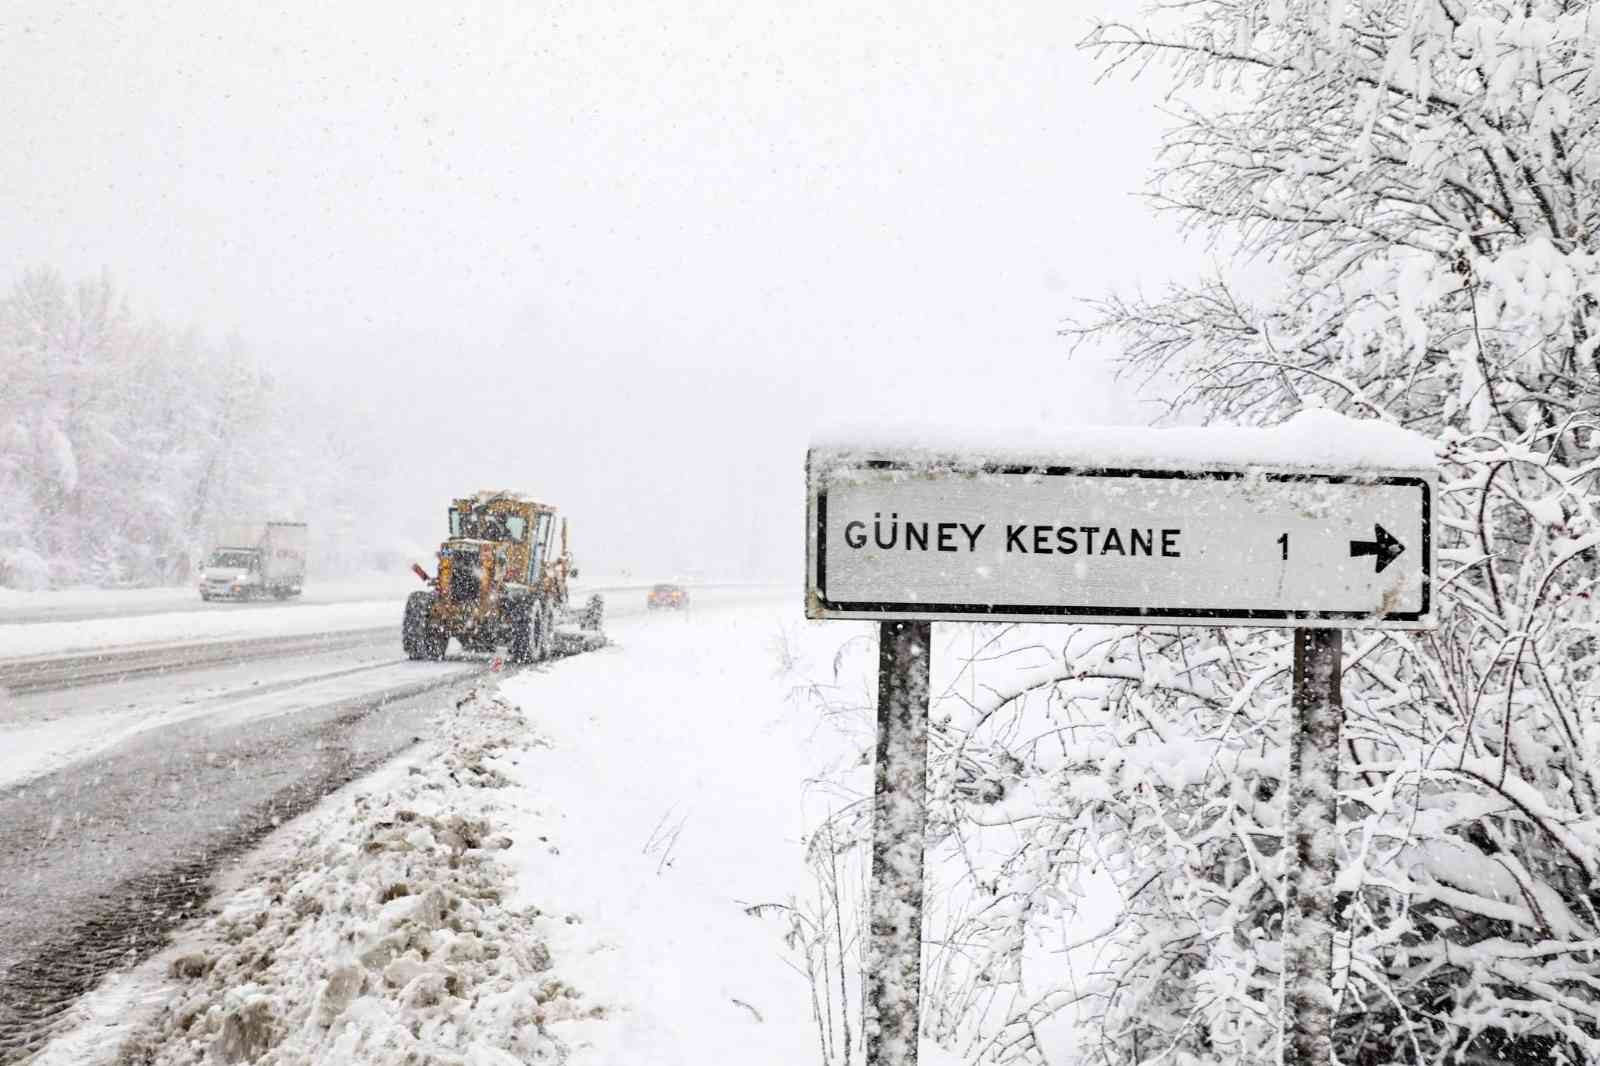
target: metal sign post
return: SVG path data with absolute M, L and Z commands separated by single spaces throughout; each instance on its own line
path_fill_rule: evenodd
M 1296 629 L 1288 802 L 1281 1059 L 1285 1066 L 1327 1066 L 1331 1063 L 1334 882 L 1337 850 L 1336 795 L 1340 725 L 1341 627 L 1420 629 L 1434 627 L 1435 473 L 1430 470 L 1340 472 L 1255 467 L 1187 469 L 1018 465 L 815 450 L 808 458 L 808 618 L 880 620 L 879 701 L 865 1024 L 868 1066 L 915 1066 L 918 1050 L 930 619 L 1275 626 Z
M 1342 631 L 1335 629 L 1302 629 L 1295 632 L 1286 825 L 1289 838 L 1284 844 L 1295 861 L 1285 866 L 1285 904 L 1283 928 L 1281 1063 L 1285 1066 L 1329 1066 L 1332 1062 L 1333 996 L 1334 886 L 1337 869 L 1337 808 L 1335 803 L 1342 718 L 1341 681 Z
M 878 702 L 869 934 L 866 965 L 865 1044 L 868 1066 L 916 1066 L 918 1055 L 927 751 L 927 721 L 931 624 L 925 621 L 896 620 L 880 623 Z

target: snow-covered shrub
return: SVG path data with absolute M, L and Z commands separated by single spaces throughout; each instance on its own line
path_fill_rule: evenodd
M 1086 42 L 1114 63 L 1169 57 L 1180 81 L 1223 86 L 1226 104 L 1189 113 L 1170 137 L 1153 196 L 1198 229 L 1281 268 L 1279 291 L 1249 296 L 1221 276 L 1153 301 L 1102 300 L 1072 333 L 1116 337 L 1129 372 L 1176 382 L 1175 404 L 1213 418 L 1269 423 L 1313 403 L 1418 429 L 1437 438 L 1447 474 L 1441 509 L 1443 628 L 1429 635 L 1353 633 L 1346 643 L 1340 923 L 1336 957 L 1341 1062 L 1499 1061 L 1590 1062 L 1600 1055 L 1600 720 L 1596 714 L 1596 422 L 1600 392 L 1600 157 L 1595 154 L 1600 92 L 1591 4 L 1457 2 L 1341 4 L 1212 0 L 1185 8 L 1185 28 L 1162 38 L 1127 26 L 1101 25 Z M 1084 771 L 1057 775 L 1054 825 L 1032 847 L 1092 854 L 1117 876 L 1125 898 L 1092 1011 L 1098 1023 L 1089 1054 L 1101 1061 L 1276 1061 L 1282 786 L 1289 664 L 1287 638 L 1269 631 L 1145 630 L 1109 634 L 1090 658 L 1072 656 L 1070 677 L 1106 675 L 1104 727 L 1084 739 Z
M 50 586 L 49 567 L 45 560 L 34 551 L 23 548 L 0 549 L 0 587 L 30 591 L 46 589 Z
M 1274 286 L 1242 287 L 1227 271 L 1153 299 L 1110 297 L 1090 304 L 1068 335 L 1116 342 L 1129 376 L 1165 390 L 1175 410 L 1209 419 L 1269 425 L 1309 405 L 1406 426 L 1436 439 L 1446 477 L 1440 505 L 1442 628 L 1431 634 L 1355 632 L 1346 637 L 1335 987 L 1341 1064 L 1600 1062 L 1600 612 L 1596 611 L 1600 434 L 1600 78 L 1593 4 L 1475 0 L 1176 0 L 1160 4 L 1162 29 L 1100 24 L 1084 43 L 1116 68 L 1166 64 L 1179 85 L 1205 89 L 1205 105 L 1179 111 L 1151 197 L 1239 261 L 1273 265 Z M 1277 1062 L 1284 790 L 1291 640 L 1273 629 L 1011 628 L 984 630 L 984 648 L 934 691 L 932 850 L 956 861 L 936 865 L 926 1026 L 973 1062 L 1263 1064 Z M 1095 897 L 1081 887 L 1092 875 L 1114 883 L 1113 906 L 1066 938 Z M 1081 1017 L 1072 1058 L 1062 1019 Z

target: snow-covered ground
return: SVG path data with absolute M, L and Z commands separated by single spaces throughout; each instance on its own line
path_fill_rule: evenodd
M 134 976 L 115 978 L 78 1008 L 82 1025 L 42 1055 L 41 1063 L 103 1061 L 132 1039 L 145 1062 L 185 1063 L 249 1053 L 256 1062 L 649 1064 L 819 1061 L 811 987 L 782 941 L 784 926 L 750 908 L 809 894 L 801 842 L 808 826 L 807 780 L 857 747 L 790 697 L 796 654 L 831 654 L 855 623 L 804 624 L 797 602 L 772 592 L 697 595 L 693 611 L 618 619 L 611 648 L 522 672 L 441 713 L 429 745 L 360 786 L 344 790 L 269 844 L 272 857 L 218 895 L 216 916 Z M 130 1035 L 133 1003 L 156 1012 Z M 947 1061 L 929 1044 L 923 1062 Z
M 552 928 L 549 945 L 564 978 L 604 1011 L 604 1018 L 576 1018 L 558 1029 L 577 1063 L 798 1062 L 815 1058 L 817 1038 L 810 1017 L 810 988 L 780 955 L 779 927 L 745 912 L 750 904 L 787 899 L 802 888 L 803 781 L 837 752 L 833 737 L 789 706 L 772 641 L 800 612 L 783 597 L 731 606 L 701 595 L 691 615 L 650 618 L 618 635 L 622 646 L 541 676 L 522 676 L 504 685 L 505 696 L 521 705 L 549 744 L 506 771 L 519 789 L 518 821 L 549 841 L 507 852 L 517 874 L 513 902 L 579 918 Z

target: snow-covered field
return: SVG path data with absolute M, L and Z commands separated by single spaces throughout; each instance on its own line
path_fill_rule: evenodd
M 699 595 L 691 612 L 619 619 L 610 648 L 518 674 L 441 713 L 430 744 L 288 827 L 215 899 L 216 916 L 134 974 L 114 978 L 77 1009 L 82 1025 L 47 1049 L 41 1063 L 106 1061 L 131 1040 L 150 1063 L 183 1063 L 250 1051 L 260 1063 L 542 1062 L 601 1063 L 816 1062 L 819 1053 L 810 986 L 782 941 L 784 924 L 749 912 L 752 904 L 789 900 L 808 892 L 802 851 L 808 778 L 856 749 L 789 696 L 795 655 L 809 648 L 826 657 L 856 625 L 802 623 L 798 604 L 767 591 Z M 943 1061 L 930 1045 L 923 1061 Z
M 814 1059 L 817 1039 L 811 1023 L 809 986 L 780 955 L 779 927 L 745 912 L 752 903 L 788 898 L 802 887 L 803 781 L 838 752 L 834 737 L 788 705 L 772 641 L 800 612 L 782 598 L 740 607 L 716 607 L 701 597 L 692 617 L 665 616 L 628 627 L 613 652 L 580 659 L 546 677 L 520 677 L 504 687 L 550 743 L 507 771 L 520 790 L 520 819 L 548 841 L 509 852 L 518 885 L 511 902 L 578 916 L 553 928 L 550 945 L 563 976 L 606 1012 L 603 1018 L 573 1020 L 560 1030 L 577 1063 L 792 1062 Z

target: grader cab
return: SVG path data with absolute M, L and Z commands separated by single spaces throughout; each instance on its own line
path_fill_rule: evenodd
M 437 571 L 430 577 L 420 565 L 412 568 L 430 587 L 411 594 L 406 604 L 402 633 L 403 648 L 410 659 L 442 659 L 452 637 L 467 651 L 490 652 L 505 647 L 512 662 L 529 663 L 551 657 L 560 647 L 559 625 L 567 620 L 568 582 L 577 575 L 568 550 L 566 524 L 553 508 L 520 494 L 503 491 L 487 491 L 454 500 L 448 512 L 449 536 L 437 552 Z M 581 621 L 584 628 L 599 631 L 601 607 L 596 596 L 586 606 Z

